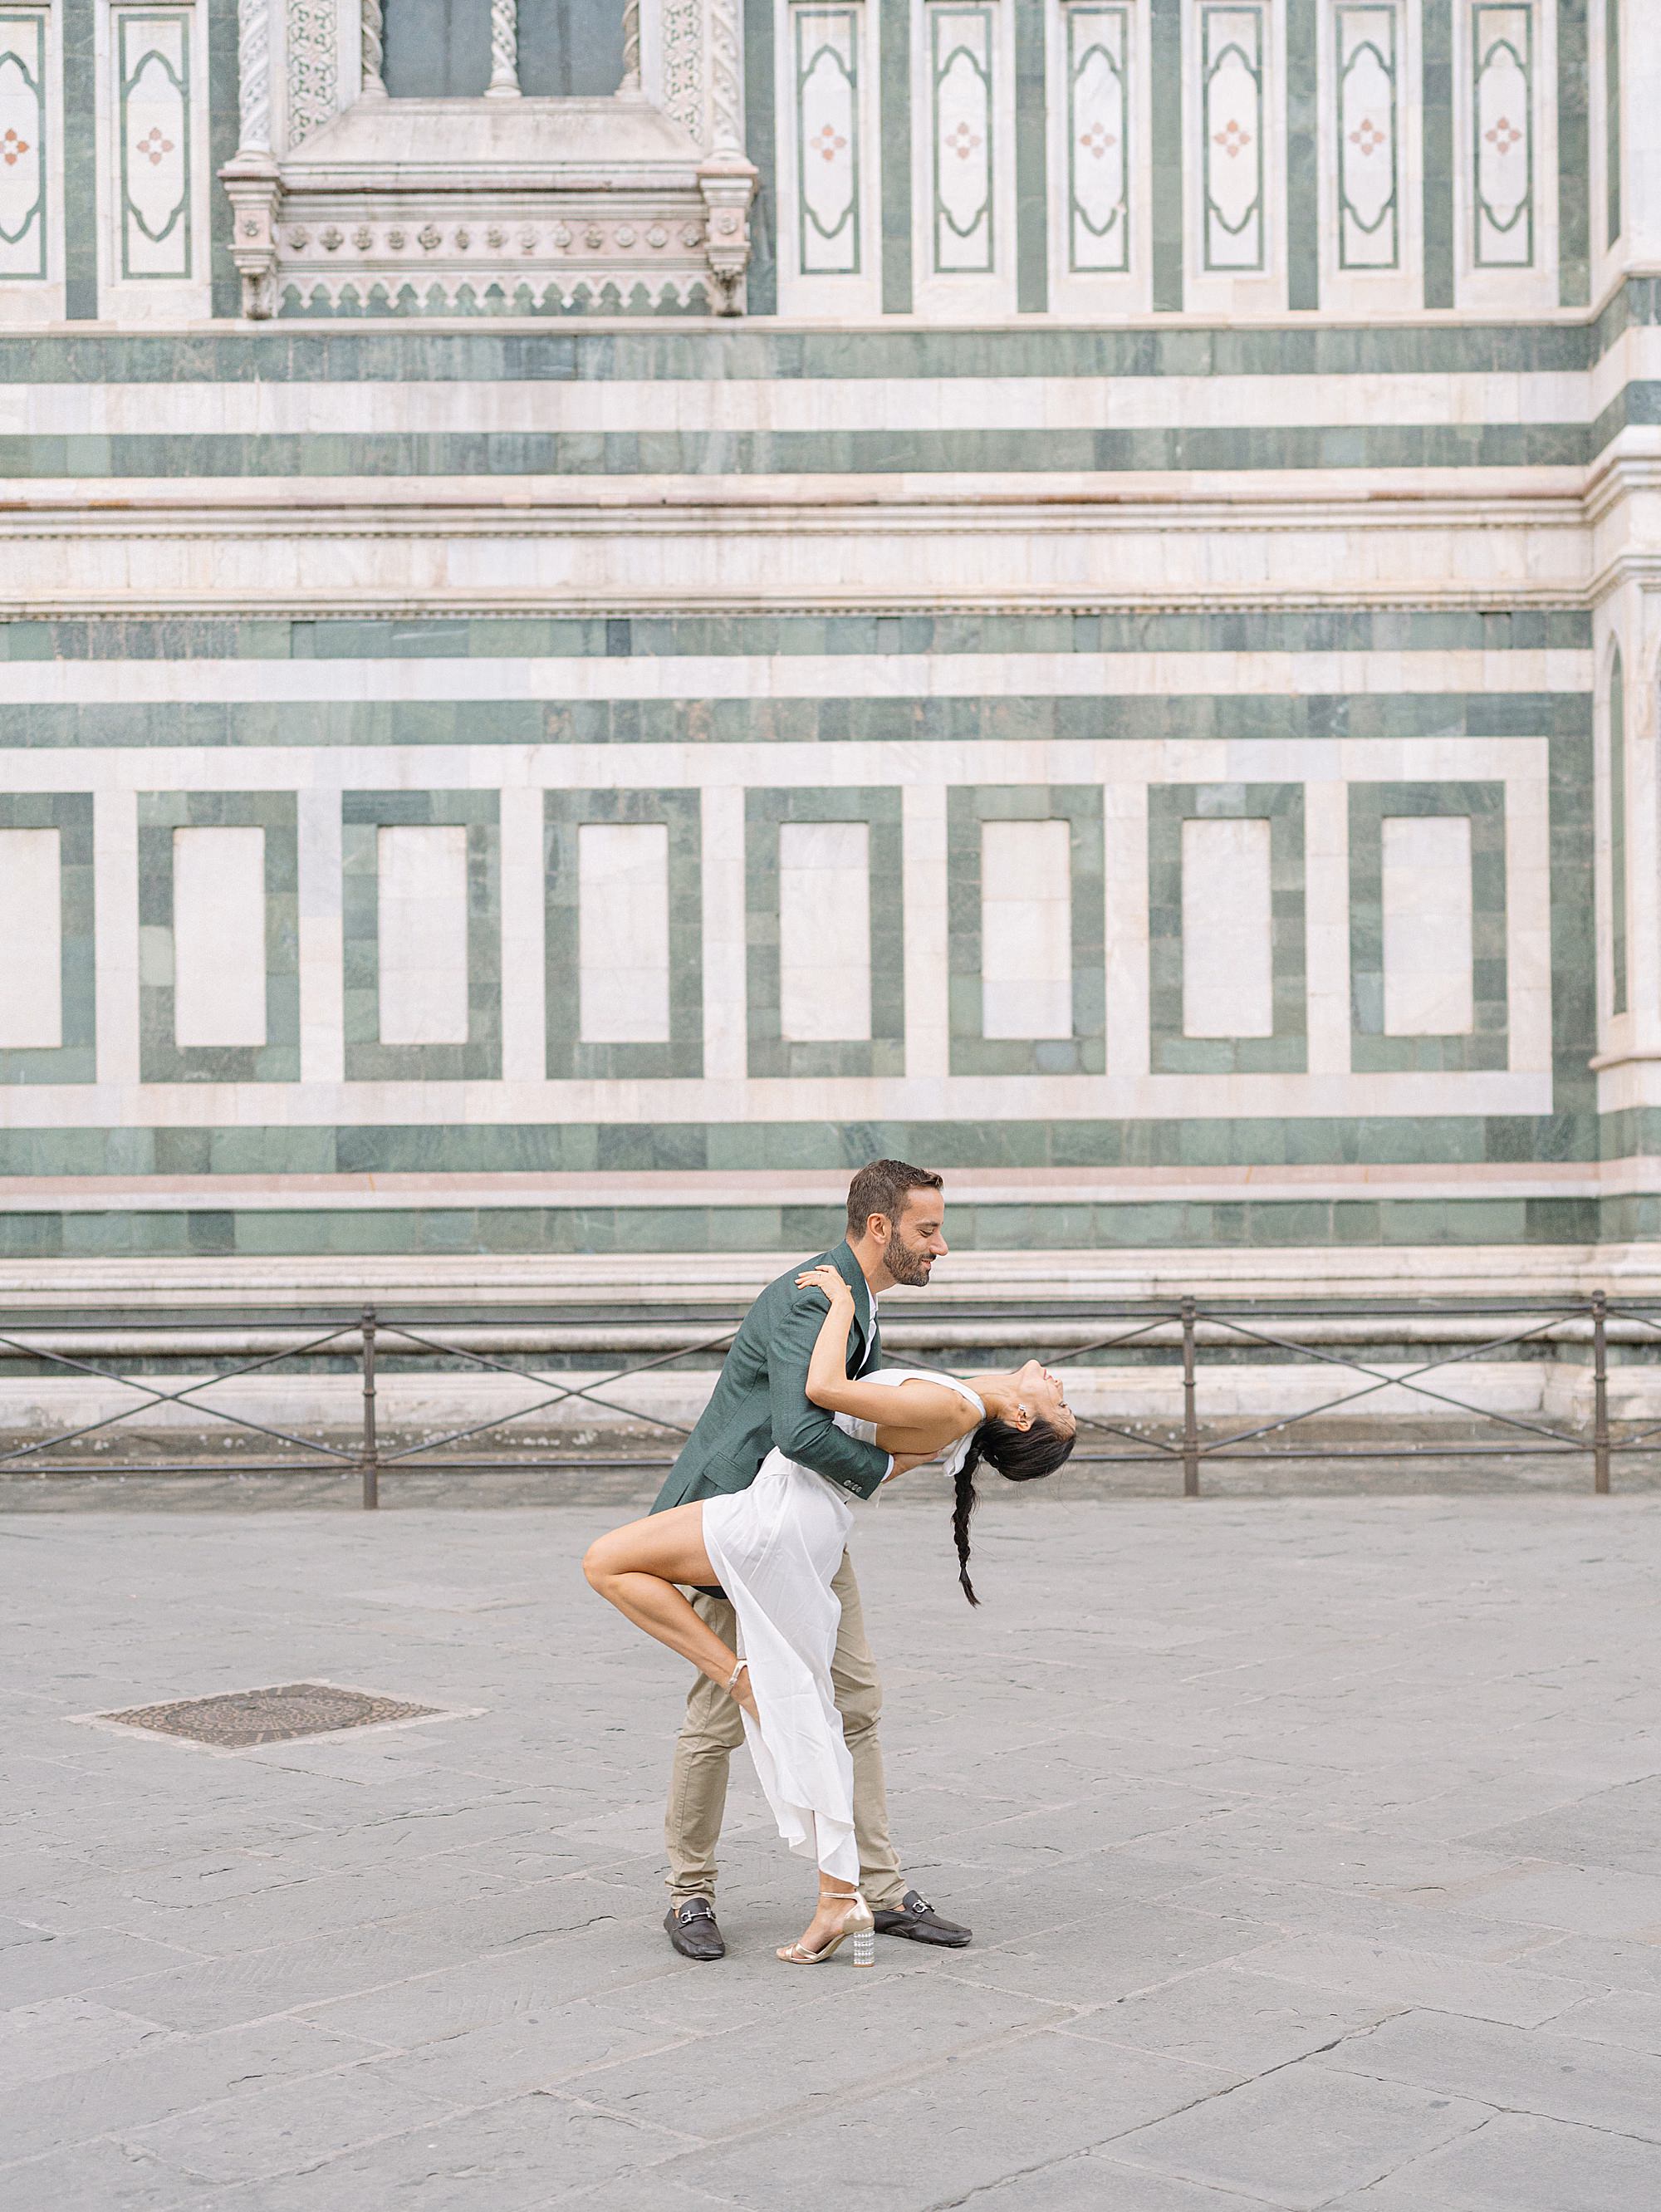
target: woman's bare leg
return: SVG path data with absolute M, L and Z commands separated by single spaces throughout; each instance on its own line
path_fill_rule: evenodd
M 710 1679 L 725 1688 L 737 1663 L 737 1654 L 706 1625 L 676 1585 L 709 1586 L 717 1580 L 702 1540 L 702 1502 L 694 1502 L 621 1527 L 596 1540 L 584 1558 L 584 1571 L 591 1586 L 648 1634 L 697 1665 Z M 821 1902 L 800 1940 L 803 1948 L 816 1950 L 837 1931 L 857 1885 L 820 1872 Z M 734 1694 L 753 1717 L 756 1709 L 747 1674 L 740 1677 Z
M 710 1585 L 717 1580 L 702 1540 L 702 1502 L 696 1501 L 625 1525 L 597 1540 L 584 1558 L 584 1571 L 591 1585 L 648 1634 L 690 1661 L 723 1688 L 729 1686 L 738 1657 L 699 1616 L 676 1584 Z M 753 1717 L 756 1708 L 747 1673 L 740 1676 L 734 1694 Z
M 827 1875 L 821 1869 L 818 1878 L 818 1899 L 814 1916 L 797 1942 L 803 1949 L 816 1952 L 841 1927 L 848 1903 L 857 1893 L 857 1885 Z

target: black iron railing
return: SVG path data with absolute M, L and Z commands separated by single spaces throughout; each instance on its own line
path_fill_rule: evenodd
M 567 1313 L 439 1323 L 366 1305 L 349 1318 L 59 1323 L 22 1319 L 0 1330 L 0 1363 L 118 1389 L 132 1401 L 70 1428 L 0 1438 L 0 1474 L 284 1474 L 322 1468 L 360 1478 L 364 1506 L 378 1504 L 382 1475 L 419 1468 L 470 1475 L 536 1466 L 641 1470 L 668 1467 L 688 1425 L 618 1401 L 617 1390 L 637 1377 L 725 1351 L 739 1322 L 624 1322 Z M 1180 1467 L 1184 1496 L 1197 1497 L 1207 1462 L 1465 1459 L 1495 1455 L 1589 1458 L 1595 1492 L 1608 1494 L 1613 1460 L 1651 1448 L 1661 1422 L 1616 1434 L 1609 1413 L 1609 1346 L 1661 1358 L 1661 1304 L 1610 1301 L 1599 1291 L 1584 1300 L 1552 1303 L 1384 1302 L 1371 1304 L 1180 1300 L 1094 1307 L 1027 1321 L 906 1318 L 891 1334 L 949 1367 L 953 1351 L 969 1343 L 1043 1346 L 1039 1357 L 1087 1371 L 1119 1357 L 1181 1371 L 1181 1415 L 1167 1433 L 1083 1413 L 1076 1465 Z M 379 1414 L 377 1382 L 389 1362 L 432 1363 L 518 1379 L 536 1388 L 532 1402 L 438 1433 L 397 1440 Z M 1474 1403 L 1441 1386 L 1462 1364 L 1507 1353 L 1561 1356 L 1591 1360 L 1593 1414 L 1586 1430 Z M 1249 1358 L 1329 1368 L 1345 1382 L 1321 1402 L 1233 1428 L 1204 1419 L 1204 1367 Z M 227 1402 L 227 1388 L 283 1367 L 357 1374 L 361 1403 L 355 1433 L 338 1421 L 281 1428 Z M 211 1449 L 189 1457 L 103 1455 L 103 1440 L 148 1414 L 194 1413 L 224 1430 L 282 1447 L 283 1456 L 255 1460 Z M 1361 1443 L 1287 1440 L 1314 1423 L 1349 1419 L 1385 1390 L 1408 1392 L 1439 1419 L 1503 1432 L 1500 1442 L 1390 1435 Z M 663 1444 L 654 1452 L 606 1455 L 542 1439 L 513 1445 L 516 1425 L 573 1406 L 610 1414 Z M 546 1364 L 604 1348 L 651 1352 L 594 1375 Z M 1385 1365 L 1374 1347 L 1416 1342 L 1435 1355 Z M 217 1360 L 214 1371 L 166 1388 L 161 1368 Z M 892 1364 L 923 1364 L 901 1351 Z

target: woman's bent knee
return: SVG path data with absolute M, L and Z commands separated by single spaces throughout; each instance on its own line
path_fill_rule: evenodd
M 588 1548 L 582 1561 L 583 1572 L 591 1587 L 603 1595 L 609 1595 L 609 1586 L 619 1571 L 616 1547 L 614 1540 L 615 1531 L 597 1539 Z

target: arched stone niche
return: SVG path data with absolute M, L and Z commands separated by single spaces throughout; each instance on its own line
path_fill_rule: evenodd
M 240 0 L 239 152 L 221 174 L 233 208 L 233 248 L 247 316 L 447 316 L 684 311 L 743 313 L 755 170 L 744 155 L 739 0 L 626 0 L 621 15 L 621 80 L 615 92 L 563 97 L 526 93 L 520 84 L 518 0 L 471 0 L 488 15 L 489 78 L 477 95 L 392 97 L 385 82 L 384 0 Z

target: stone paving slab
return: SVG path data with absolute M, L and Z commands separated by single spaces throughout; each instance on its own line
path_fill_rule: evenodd
M 1510 1496 L 989 1502 L 976 1537 L 980 1613 L 961 1605 L 939 1504 L 897 1498 L 859 1532 L 861 1577 L 889 1697 L 884 1727 L 894 1822 L 912 1878 L 978 1932 L 956 1954 L 881 1942 L 877 1972 L 783 1970 L 770 1954 L 806 1917 L 812 1874 L 782 1851 L 743 1759 L 735 1763 L 720 1899 L 732 1955 L 713 1968 L 676 1960 L 662 1936 L 661 1795 L 684 1673 L 591 1597 L 576 1563 L 610 1507 L 404 1507 L 378 1517 L 273 1509 L 74 1510 L 0 1523 L 1 1709 L 15 1834 L 0 1933 L 0 2212 L 1618 2212 L 1661 2201 L 1660 1501 Z M 84 1724 L 88 1714 L 304 1679 L 443 1707 L 441 1721 L 225 1753 Z

